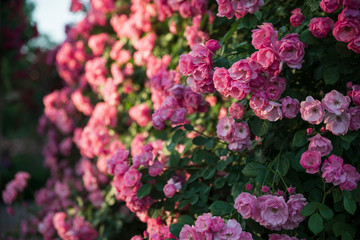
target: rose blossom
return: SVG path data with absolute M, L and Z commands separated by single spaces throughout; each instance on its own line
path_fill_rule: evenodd
M 198 231 L 203 233 L 209 231 L 212 225 L 212 215 L 209 213 L 204 213 L 204 214 L 198 217 L 195 223 L 195 227 L 197 230 Z
M 137 169 L 133 168 L 132 168 L 126 172 L 123 177 L 124 185 L 128 187 L 133 187 L 139 183 L 140 182 L 141 174 Z
M 175 184 L 167 183 L 164 187 L 163 189 L 164 193 L 167 198 L 170 198 L 174 196 L 176 192 L 176 188 Z
M 230 86 L 232 80 L 227 69 L 223 68 L 215 68 L 215 70 L 213 74 L 213 80 L 215 88 L 220 94 L 226 97 L 230 95 L 229 94 L 228 90 Z
M 321 153 L 317 151 L 312 150 L 308 150 L 302 154 L 300 162 L 300 163 L 304 169 L 305 168 L 307 173 L 313 174 L 318 173 L 321 162 Z
M 214 52 L 221 48 L 221 46 L 217 40 L 211 39 L 207 41 L 205 45 L 206 45 L 206 46 L 210 51 Z
M 235 201 L 234 207 L 241 215 L 244 219 L 252 218 L 255 212 L 256 211 L 257 211 L 256 201 L 256 197 L 248 193 L 244 192 L 243 192 L 239 194 Z
M 343 112 L 341 115 L 338 115 L 328 112 L 325 117 L 324 122 L 325 124 L 326 122 L 326 130 L 327 130 L 331 131 L 334 135 L 345 135 L 347 132 L 350 126 L 350 114 L 348 113 Z
M 300 109 L 301 116 L 303 120 L 307 121 L 312 124 L 317 124 L 321 123 L 324 117 L 324 109 L 320 101 L 319 100 L 315 100 L 310 96 L 308 96 L 305 101 L 302 101 L 300 105 L 301 106 Z
M 187 76 L 191 74 L 193 72 L 194 68 L 194 67 L 191 56 L 188 54 L 183 54 L 180 56 L 179 63 L 179 68 L 180 72 L 183 76 Z
M 310 142 L 309 147 L 308 145 L 308 150 L 312 150 L 320 152 L 321 156 L 324 156 L 329 155 L 333 148 L 332 144 L 330 140 L 324 137 L 323 137 L 319 134 L 318 134 L 313 137 L 308 139 Z
M 294 27 L 296 27 L 300 26 L 305 18 L 302 14 L 300 8 L 296 8 L 298 9 L 294 9 L 291 13 L 292 13 L 292 16 L 290 18 L 291 25 Z
M 280 99 L 281 105 L 282 103 L 281 109 L 283 116 L 290 119 L 295 118 L 298 113 L 299 113 L 300 107 L 299 101 L 297 99 L 293 99 L 288 96 L 287 96 L 284 98 Z
M 299 40 L 299 35 L 295 33 L 294 33 L 286 35 L 283 39 L 282 38 L 279 42 L 278 47 L 278 51 L 281 61 L 285 62 L 289 67 L 294 68 L 301 69 L 302 67 L 302 63 L 305 61 L 303 60 L 305 53 L 304 49 L 306 45 Z
M 327 13 L 331 13 L 335 12 L 338 7 L 340 6 L 341 2 L 340 0 L 322 0 L 320 3 L 320 7 L 323 11 Z
M 340 188 L 343 190 L 351 191 L 357 188 L 357 183 L 360 179 L 360 175 L 356 170 L 356 168 L 349 164 L 345 164 L 343 167 L 344 170 L 346 175 L 346 180 L 344 183 L 340 184 Z
M 309 30 L 315 38 L 322 38 L 326 37 L 329 31 L 333 29 L 334 25 L 334 24 L 333 20 L 327 17 L 320 17 L 316 18 L 312 18 L 308 26 L 309 26 Z
M 333 32 L 334 37 L 339 41 L 344 42 L 349 42 L 355 38 L 359 33 L 359 22 L 355 20 L 342 20 L 344 21 L 339 21 L 335 23 L 334 27 Z
M 281 106 L 283 106 L 279 103 L 271 101 L 269 101 L 269 102 L 261 111 L 261 115 L 263 119 L 266 119 L 270 121 L 276 121 L 282 119 L 282 115 Z
M 348 129 L 358 131 L 356 130 L 360 129 L 360 106 L 355 106 L 357 107 L 353 107 L 349 108 L 348 113 L 349 113 L 351 118 L 350 121 L 350 128 Z
M 242 227 L 241 226 L 237 221 L 233 219 L 229 219 L 220 232 L 217 232 L 215 235 L 215 239 L 224 240 L 236 240 L 240 239 L 240 235 L 242 231 Z
M 342 2 L 344 6 L 350 8 L 355 9 L 360 8 L 360 1 L 356 0 L 343 0 L 343 2 Z
M 335 90 L 330 91 L 332 92 L 327 93 L 323 99 L 322 98 L 322 103 L 326 110 L 337 115 L 343 114 L 341 113 L 348 108 L 351 100 L 350 101 L 350 97 L 342 95 L 342 94 Z
M 258 28 L 260 29 L 256 29 L 252 30 L 252 44 L 256 49 L 260 49 L 261 48 L 265 45 L 271 44 L 275 44 L 278 40 L 278 33 L 275 29 L 271 23 L 264 23 L 263 25 L 259 25 Z
M 220 139 L 230 142 L 232 139 L 232 133 L 233 127 L 235 124 L 235 122 L 233 118 L 231 117 L 225 117 L 221 119 L 220 120 L 217 126 L 217 134 Z
M 240 103 L 236 103 L 238 102 L 234 103 L 229 107 L 229 112 L 231 116 L 235 119 L 242 119 L 243 116 L 245 111 L 245 107 Z
M 229 70 L 229 74 L 231 78 L 240 82 L 241 83 L 247 83 L 251 81 L 253 79 L 257 78 L 258 75 L 257 70 L 257 63 L 250 58 L 246 58 L 248 59 L 243 59 L 233 64 Z
M 263 195 L 257 199 L 259 204 L 261 221 L 265 227 L 267 227 L 271 229 L 279 229 L 288 219 L 289 214 L 288 207 L 283 197 L 281 195 L 280 197 L 271 195 Z
M 293 229 L 298 226 L 300 222 L 301 222 L 306 218 L 301 215 L 301 211 L 303 208 L 307 203 L 306 199 L 304 198 L 303 194 L 296 194 L 290 196 L 288 201 L 287 202 L 288 207 L 289 211 L 289 218 L 287 222 L 285 223 L 284 228 L 287 229 Z
M 360 35 L 359 35 L 351 41 L 347 46 L 347 48 L 355 52 L 356 53 L 360 53 Z
M 327 183 L 333 183 L 335 186 L 345 182 L 346 179 L 346 175 L 343 169 L 343 160 L 342 158 L 335 155 L 331 155 L 327 160 L 326 158 L 321 168 L 322 173 L 322 177 L 324 178 Z
M 281 72 L 282 68 L 282 64 L 279 56 L 277 51 L 271 46 L 263 46 L 263 47 L 259 49 L 260 50 L 252 54 L 251 58 L 257 62 L 263 69 L 266 74 L 276 76 Z
M 360 105 L 360 85 L 353 85 L 352 87 L 351 96 L 352 100 L 355 105 Z
M 268 237 L 269 235 L 269 240 L 297 240 L 299 239 L 295 237 L 291 237 L 285 234 L 280 235 L 278 234 L 269 234 Z

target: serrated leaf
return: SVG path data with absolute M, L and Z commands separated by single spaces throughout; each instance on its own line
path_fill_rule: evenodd
M 225 185 L 226 181 L 224 178 L 221 177 L 217 178 L 214 182 L 214 186 L 216 189 L 220 189 Z
M 178 129 L 174 134 L 172 137 L 172 143 L 177 144 L 180 140 L 185 134 L 185 131 L 181 130 L 183 129 Z
M 183 229 L 184 224 L 178 223 L 173 223 L 175 224 L 171 224 L 169 228 L 170 233 L 174 235 L 175 237 L 179 238 L 179 234 L 180 234 L 182 227 Z
M 350 132 L 345 135 L 340 135 L 339 137 L 344 141 L 350 143 L 354 140 L 355 140 L 358 134 L 356 133 L 358 132 Z
M 266 134 L 268 131 L 270 127 L 270 122 L 266 120 L 262 120 L 258 118 L 254 118 L 251 122 L 250 120 L 250 128 L 251 130 L 255 135 L 260 137 Z
M 300 130 L 296 132 L 293 139 L 292 143 L 292 147 L 301 147 L 305 145 L 306 144 L 308 140 L 306 136 L 306 130 Z
M 194 145 L 203 145 L 208 142 L 209 139 L 202 136 L 199 136 L 195 137 L 192 141 Z
M 216 168 L 214 166 L 210 166 L 208 167 L 204 170 L 204 171 L 202 175 L 204 179 L 208 180 L 209 179 L 213 177 L 214 177 L 214 176 L 216 172 Z
M 246 14 L 248 15 L 244 15 L 246 16 L 242 18 L 241 26 L 246 28 L 249 29 L 250 29 L 256 25 L 258 20 L 256 16 L 252 14 Z
M 246 165 L 243 169 L 242 172 L 245 176 L 250 177 L 255 177 L 257 176 L 266 169 L 264 165 L 258 162 L 251 162 L 247 164 Z
M 152 184 L 151 183 L 147 183 L 145 184 L 138 189 L 137 193 L 137 197 L 140 199 L 141 199 L 146 196 L 150 194 L 152 188 Z
M 180 153 L 178 153 L 178 152 L 174 150 L 173 152 L 172 150 L 169 160 L 169 165 L 172 167 L 177 167 L 179 165 L 180 159 Z
M 212 212 L 214 216 L 224 216 L 230 214 L 233 209 L 234 209 L 233 206 L 226 202 L 217 200 L 219 201 L 215 201 L 209 208 Z
M 324 80 L 327 85 L 330 84 L 334 84 L 339 80 L 340 76 L 339 72 L 338 71 L 337 67 L 330 67 L 325 70 L 323 76 Z
M 209 138 L 207 142 L 205 144 L 205 148 L 209 150 L 213 149 L 215 145 L 215 140 L 212 136 L 211 138 Z
M 315 212 L 318 206 L 318 203 L 316 202 L 311 202 L 304 206 L 304 207 L 301 211 L 301 215 L 306 217 L 309 216 Z
M 319 208 L 319 211 L 322 217 L 327 220 L 331 220 L 333 218 L 334 214 L 334 213 L 331 208 L 330 208 L 324 204 L 321 204 Z
M 194 221 L 193 217 L 192 217 L 188 215 L 183 215 L 178 218 L 178 223 L 184 224 L 193 225 Z
M 316 38 L 314 38 L 311 32 L 307 29 L 301 33 L 299 37 L 299 40 L 304 43 L 306 43 L 310 45 L 315 43 L 316 42 Z
M 321 216 L 317 213 L 314 213 L 310 218 L 308 224 L 309 229 L 315 234 L 316 234 L 320 233 L 323 229 L 323 220 Z

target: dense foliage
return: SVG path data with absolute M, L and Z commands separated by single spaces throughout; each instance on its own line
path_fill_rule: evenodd
M 202 0 L 166 1 L 135 0 L 131 1 L 91 0 L 86 17 L 67 31 L 67 39 L 58 49 L 56 59 L 58 72 L 64 81 L 64 86 L 44 98 L 45 111 L 39 123 L 39 132 L 47 134 L 48 140 L 43 152 L 45 165 L 52 173 L 45 186 L 35 194 L 35 201 L 39 207 L 32 218 L 23 222 L 21 236 L 26 239 L 41 235 L 46 239 L 182 239 L 237 239 L 357 239 L 359 222 L 357 206 L 360 201 L 359 175 L 360 81 L 359 55 L 360 49 L 360 1 L 354 0 L 291 1 L 235 0 L 206 1 Z M 10 206 L 26 184 L 27 173 L 19 173 L 3 192 L 3 201 Z M 71 11 L 87 10 L 79 1 L 72 0 Z

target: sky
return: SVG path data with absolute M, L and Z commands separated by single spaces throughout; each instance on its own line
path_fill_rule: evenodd
M 70 12 L 70 8 L 71 0 L 32 0 L 35 4 L 35 9 L 33 15 L 34 20 L 37 24 L 38 30 L 41 34 L 45 34 L 49 36 L 51 40 L 56 43 L 60 43 L 65 40 L 65 25 L 69 23 L 75 23 L 79 21 L 84 17 L 84 13 L 74 13 Z

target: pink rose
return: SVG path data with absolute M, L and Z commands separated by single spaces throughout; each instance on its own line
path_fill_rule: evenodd
M 308 26 L 309 26 L 309 30 L 315 38 L 322 38 L 326 37 L 329 31 L 333 29 L 334 25 L 334 24 L 333 20 L 327 17 L 320 17 L 316 18 L 312 18 Z
M 324 178 L 327 183 L 333 183 L 335 186 L 345 182 L 346 178 L 346 176 L 345 172 L 343 168 L 343 160 L 342 158 L 335 155 L 331 155 L 327 160 L 326 158 L 321 168 L 322 173 L 322 177 Z
M 360 85 L 353 85 L 352 88 L 351 96 L 352 100 L 355 105 L 360 105 Z
M 258 27 L 259 29 L 252 30 L 252 45 L 257 49 L 263 48 L 262 47 L 270 44 L 274 45 L 278 40 L 278 32 L 276 31 L 271 23 L 264 23 L 263 25 L 259 25 Z
M 350 101 L 350 97 L 342 95 L 342 94 L 335 90 L 332 90 L 332 91 L 326 94 L 322 101 L 322 103 L 326 110 L 337 115 L 339 115 L 349 107 Z
M 320 101 L 316 100 L 315 100 L 310 96 L 308 96 L 305 101 L 302 101 L 300 105 L 300 110 L 301 116 L 303 120 L 307 121 L 312 124 L 320 124 L 322 121 L 324 117 L 324 109 Z
M 349 108 L 348 113 L 349 113 L 351 118 L 350 121 L 350 128 L 348 129 L 358 131 L 356 130 L 360 129 L 360 106 L 355 106 L 357 107 L 353 107 Z
M 356 0 L 343 0 L 343 3 L 344 7 L 353 8 L 351 9 L 356 9 L 360 8 L 360 1 Z
M 261 224 L 268 228 L 273 229 L 278 229 L 287 221 L 289 216 L 289 212 L 288 207 L 283 197 L 281 195 L 281 197 L 270 195 L 263 195 L 257 199 L 259 204 L 260 212 Z
M 253 79 L 257 78 L 258 75 L 257 70 L 257 63 L 250 58 L 246 58 L 248 59 L 243 59 L 233 64 L 229 70 L 229 74 L 232 79 L 237 81 L 241 83 L 248 83 Z
M 175 184 L 174 184 L 169 183 L 165 185 L 163 189 L 163 191 L 166 197 L 169 198 L 170 198 L 174 196 L 176 192 L 176 188 Z
M 253 239 L 252 235 L 248 232 L 242 231 L 242 234 L 241 232 L 239 240 L 253 240 Z
M 176 124 L 180 124 L 184 122 L 185 122 L 186 118 L 186 109 L 184 108 L 179 108 L 175 110 L 172 114 L 170 118 L 171 124 L 176 125 Z
M 287 222 L 285 223 L 284 228 L 287 229 L 292 229 L 298 226 L 300 222 L 301 222 L 306 218 L 301 215 L 301 211 L 303 208 L 307 203 L 307 202 L 303 195 L 301 194 L 297 194 L 289 196 L 289 200 L 287 202 L 288 207 L 289 211 L 289 218 Z
M 359 10 L 355 8 L 351 8 L 345 7 L 342 11 L 338 16 L 338 21 L 347 20 L 347 19 L 360 20 L 360 12 Z
M 248 193 L 244 192 L 243 192 L 239 194 L 235 201 L 234 207 L 241 215 L 244 219 L 252 218 L 254 214 L 257 210 L 256 197 Z
M 233 80 L 229 89 L 228 90 L 230 95 L 238 100 L 242 100 L 243 99 L 250 93 L 251 89 L 248 83 L 242 83 L 238 81 Z
M 267 96 L 270 100 L 274 100 L 275 101 L 279 99 L 281 95 L 281 92 L 278 86 L 277 85 L 269 84 L 271 85 L 267 86 L 266 90 L 266 94 Z
M 294 68 L 301 69 L 305 53 L 304 49 L 306 45 L 299 40 L 299 35 L 295 33 L 294 33 L 286 35 L 283 39 L 282 38 L 279 42 L 278 47 L 278 51 L 281 61 L 285 62 L 290 68 Z
M 350 126 L 350 114 L 348 113 L 343 112 L 341 115 L 338 115 L 328 112 L 325 117 L 324 122 L 325 124 L 326 122 L 326 130 L 327 130 L 331 131 L 334 135 L 345 135 L 347 132 Z
M 290 119 L 295 118 L 298 113 L 299 113 L 300 107 L 299 101 L 297 99 L 293 99 L 288 96 L 287 96 L 284 98 L 280 99 L 281 105 L 281 109 L 283 116 Z
M 276 76 L 281 72 L 282 68 L 282 64 L 279 56 L 276 50 L 271 46 L 263 46 L 263 47 L 259 49 L 259 51 L 252 54 L 251 58 L 255 60 L 263 69 L 265 73 L 269 75 Z
M 266 119 L 270 121 L 276 121 L 282 119 L 282 114 L 281 107 L 282 105 L 276 102 L 270 101 L 269 102 L 263 109 L 262 109 L 260 114 L 261 114 L 262 119 Z
M 207 41 L 205 45 L 206 45 L 206 46 L 210 51 L 214 52 L 221 48 L 221 46 L 217 40 L 211 39 Z
M 191 74 L 193 72 L 194 68 L 194 67 L 191 56 L 188 54 L 183 54 L 180 56 L 179 63 L 179 68 L 180 72 L 183 76 L 187 76 Z
M 180 240 L 200 240 L 200 239 L 197 232 L 196 231 L 194 226 L 184 225 L 184 226 L 181 230 L 180 235 L 179 233 Z
M 222 1 L 217 0 L 218 4 L 218 11 L 217 16 L 222 17 L 228 17 L 226 18 L 230 19 L 234 16 L 235 12 L 235 10 L 233 6 L 233 4 L 230 0 Z M 234 5 L 236 4 L 235 2 Z M 221 2 L 223 3 L 220 3 Z
M 308 150 L 302 154 L 301 158 L 300 163 L 305 170 L 306 168 L 306 172 L 312 174 L 318 173 L 321 162 L 321 153 L 317 151 L 312 150 Z
M 227 69 L 223 68 L 215 68 L 215 70 L 213 76 L 214 85 L 217 91 L 222 95 L 226 97 L 230 95 L 229 94 L 228 90 L 230 86 L 232 80 Z
M 347 48 L 355 52 L 356 53 L 360 53 L 360 35 L 359 35 L 356 37 L 350 42 L 349 43 L 347 46 Z
M 321 136 L 320 134 L 316 134 L 314 137 L 307 139 L 311 142 L 310 143 L 308 147 L 308 150 L 312 150 L 320 152 L 321 156 L 324 156 L 329 155 L 333 148 L 332 144 L 330 140 L 326 138 Z
M 243 116 L 245 111 L 245 107 L 240 103 L 236 102 L 232 104 L 229 108 L 229 112 L 231 116 L 235 119 L 242 119 Z
M 209 213 L 204 213 L 204 214 L 198 217 L 195 223 L 195 227 L 197 231 L 202 233 L 206 232 L 210 230 L 212 225 L 212 215 Z
M 290 18 L 291 25 L 294 27 L 297 27 L 301 25 L 305 18 L 302 14 L 300 8 L 296 8 L 298 9 L 294 9 L 291 13 L 292 13 L 292 16 Z
M 152 165 L 149 168 L 149 174 L 150 176 L 155 177 L 161 174 L 164 169 L 164 164 L 162 162 L 158 161 L 154 161 Z
M 141 177 L 141 173 L 136 169 L 134 168 L 132 168 L 126 172 L 123 177 L 123 182 L 126 187 L 133 187 L 137 185 L 140 181 Z
M 344 170 L 346 175 L 346 180 L 344 183 L 340 184 L 340 188 L 343 190 L 351 191 L 357 188 L 357 183 L 360 179 L 360 175 L 356 170 L 356 168 L 349 164 L 345 164 L 343 167 Z
M 238 122 L 233 125 L 233 129 L 232 134 L 234 140 L 237 141 L 241 141 L 246 140 L 250 138 L 250 130 L 248 124 L 245 122 Z
M 265 92 L 256 92 L 252 94 L 249 104 L 251 108 L 251 109 L 256 110 L 260 110 L 264 108 L 264 107 L 268 105 L 268 101 L 269 102 Z
M 136 121 L 139 126 L 144 127 L 151 121 L 150 109 L 148 105 L 149 104 L 144 103 L 133 106 L 129 110 L 129 114 L 132 119 Z
M 353 40 L 359 33 L 359 22 L 355 20 L 342 20 L 344 21 L 339 21 L 335 23 L 334 27 L 333 32 L 334 37 L 339 41 L 344 42 L 349 42 Z
M 231 117 L 225 117 L 221 119 L 220 120 L 217 126 L 217 134 L 219 138 L 225 141 L 231 142 L 232 140 L 232 133 L 235 122 L 233 118 Z
M 221 231 L 221 230 L 224 226 L 225 225 L 224 220 L 220 217 L 212 217 L 212 220 L 211 229 L 213 232 L 217 232 Z
M 280 235 L 278 234 L 269 234 L 269 240 L 297 240 L 299 239 L 295 237 L 291 237 L 285 234 Z
M 236 240 L 240 239 L 240 235 L 242 231 L 242 227 L 241 226 L 237 221 L 233 219 L 229 219 L 220 232 L 215 233 L 215 239 L 224 240 Z M 204 237 L 203 239 L 205 239 Z
M 327 13 L 331 13 L 335 12 L 340 5 L 341 5 L 341 1 L 339 0 L 322 0 L 320 3 L 320 7 L 323 11 Z

